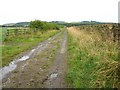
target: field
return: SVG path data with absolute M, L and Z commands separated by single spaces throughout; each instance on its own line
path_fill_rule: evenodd
M 4 33 L 4 35 L 1 40 L 3 40 L 3 45 L 1 46 L 2 50 L 2 66 L 8 65 L 16 56 L 17 55 L 27 50 L 30 50 L 31 49 L 39 43 L 43 41 L 52 36 L 58 32 L 60 31 L 55 30 L 51 30 L 44 32 L 39 31 L 35 32 L 32 29 L 30 32 L 30 29 L 16 28 L 8 28 L 6 29 L 7 33 Z M 8 31 L 9 33 L 7 36 Z M 16 29 L 17 31 L 17 32 L 15 31 Z
M 2 50 L 2 67 L 7 66 L 7 67 L 8 71 L 10 66 L 15 64 L 18 67 L 13 70 L 8 73 L 5 67 L 3 70 L 3 77 L 5 77 L 5 81 L 3 78 L 3 87 L 6 88 L 12 87 L 17 88 L 67 88 L 120 88 L 120 83 L 119 78 L 120 72 L 119 65 L 120 67 L 119 60 L 119 43 L 118 45 L 119 39 L 118 28 L 117 24 L 102 24 L 84 25 L 70 26 L 68 27 L 66 26 L 59 29 L 50 24 L 51 28 L 54 28 L 54 30 L 47 26 L 41 30 L 42 29 L 40 26 L 34 26 L 41 28 L 41 29 L 35 28 L 36 29 L 19 27 L 9 28 L 3 28 L 3 29 L 0 34 L 3 34 L 1 40 L 3 43 L 0 47 Z M 20 60 L 24 58 L 26 56 L 30 57 L 24 61 L 16 61 L 15 60 Z M 8 66 L 7 65 L 13 60 L 16 62 L 13 63 Z M 8 77 L 7 74 L 11 74 Z M 54 36 L 51 38 L 49 37 Z M 32 55 L 31 53 L 32 50 Z
M 75 88 L 108 88 L 119 87 L 118 78 L 118 71 L 119 67 L 118 66 L 119 62 L 118 53 L 118 43 L 117 38 L 115 42 L 114 40 L 116 39 L 113 37 L 113 32 L 108 27 L 110 26 L 106 26 L 105 25 L 103 29 L 101 24 L 96 26 L 86 26 L 72 27 L 68 28 L 68 33 L 69 37 L 68 44 L 68 65 L 69 67 L 68 72 L 66 78 L 67 81 L 69 86 L 71 86 Z

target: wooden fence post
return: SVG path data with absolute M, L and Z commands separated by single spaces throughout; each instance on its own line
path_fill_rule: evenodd
M 19 35 L 18 34 L 18 29 L 14 29 L 15 36 Z
M 25 35 L 26 34 L 26 30 L 25 28 L 23 34 Z
M 6 27 L 2 27 L 2 34 L 3 42 L 5 39 L 7 34 L 7 30 Z
M 9 36 L 10 34 L 9 29 L 6 29 L 7 33 L 6 35 Z

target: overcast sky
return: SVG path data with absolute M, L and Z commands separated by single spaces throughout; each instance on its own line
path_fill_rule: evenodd
M 92 20 L 104 22 L 118 22 L 118 1 L 120 0 L 0 0 L 0 24 L 11 23 L 21 22 L 34 20 L 37 19 L 44 21 L 58 21 L 56 20 L 63 21 L 71 22 L 78 21 L 90 21 Z

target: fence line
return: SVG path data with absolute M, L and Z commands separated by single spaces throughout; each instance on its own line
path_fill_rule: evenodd
M 25 35 L 34 34 L 40 31 L 39 29 L 35 29 L 25 28 L 16 28 L 18 27 L 12 28 L 2 27 L 2 36 L 4 39 L 8 37 L 14 37 L 22 35 Z

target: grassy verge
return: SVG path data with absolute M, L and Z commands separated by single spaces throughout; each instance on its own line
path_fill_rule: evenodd
M 67 74 L 66 79 L 68 83 L 68 86 L 71 86 L 75 88 L 110 88 L 119 87 L 117 69 L 118 71 L 118 51 L 117 46 L 118 44 L 110 40 L 102 40 L 103 38 L 99 32 L 95 30 L 87 31 L 84 28 L 83 30 L 74 28 L 73 27 L 68 29 L 68 69 L 69 67 Z
M 2 47 L 1 49 L 2 41 L 2 28 L 0 26 L 0 68 L 2 65 Z
M 2 42 L 2 27 L 0 27 L 0 42 Z
M 43 41 L 54 35 L 60 31 L 56 30 L 49 30 L 51 31 L 47 31 L 42 34 L 40 33 L 42 32 L 39 32 L 36 34 L 20 35 L 19 36 L 12 38 L 14 37 L 10 37 L 6 38 L 6 39 L 3 43 L 3 44 L 0 48 L 2 48 L 2 66 L 8 65 L 9 63 L 10 62 L 14 59 L 16 55 L 20 54 L 20 53 L 30 49 L 38 44 L 38 43 Z

